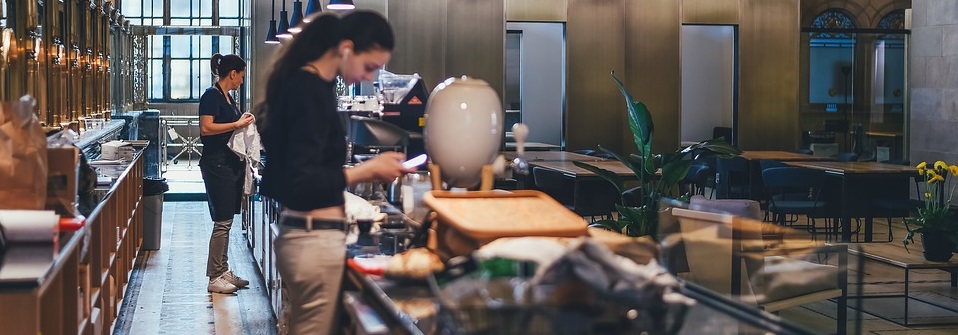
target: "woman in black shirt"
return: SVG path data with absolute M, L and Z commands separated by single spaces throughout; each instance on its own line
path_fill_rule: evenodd
M 266 153 L 266 162 L 260 192 L 278 201 L 284 206 L 280 221 L 281 234 L 276 240 L 274 250 L 277 256 L 277 267 L 286 285 L 290 302 L 289 334 L 328 334 L 335 329 L 336 312 L 346 255 L 344 224 L 344 191 L 347 186 L 368 181 L 390 181 L 407 172 L 400 163 L 405 157 L 400 153 L 385 153 L 351 168 L 343 168 L 346 161 L 346 135 L 337 115 L 337 98 L 335 92 L 335 77 L 340 75 L 347 85 L 372 80 L 374 73 L 388 62 L 394 44 L 392 30 L 384 18 L 372 12 L 354 11 L 340 18 L 333 14 L 323 14 L 316 17 L 288 42 L 280 52 L 267 82 L 265 103 L 258 109 L 258 126 Z
M 228 267 L 228 257 L 229 233 L 234 214 L 239 213 L 244 177 L 245 164 L 227 145 L 234 130 L 249 126 L 254 120 L 250 113 L 241 114 L 236 103 L 228 92 L 238 89 L 245 79 L 246 62 L 237 55 L 225 55 L 215 54 L 211 59 L 212 70 L 219 80 L 201 96 L 199 106 L 201 140 L 203 144 L 203 153 L 199 164 L 207 193 L 210 213 L 214 223 L 209 246 L 207 273 L 209 278 L 208 291 L 219 293 L 233 293 L 240 287 L 247 286 L 249 282 L 235 275 Z

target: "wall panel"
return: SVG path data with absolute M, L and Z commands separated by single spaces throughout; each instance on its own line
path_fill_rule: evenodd
M 619 92 L 609 75 L 610 71 L 623 74 L 626 72 L 626 49 L 623 42 L 626 35 L 626 27 L 624 19 L 625 0 L 570 0 L 568 6 L 567 37 L 567 93 L 566 144 L 568 150 L 593 149 L 600 144 L 618 152 L 623 150 L 622 128 L 626 121 L 625 105 Z
M 799 39 L 800 28 L 799 0 L 742 0 L 742 15 L 740 27 L 740 76 L 739 147 L 744 150 L 787 149 L 797 148 L 799 144 L 798 113 Z
M 446 2 L 433 0 L 389 0 L 387 6 L 387 17 L 393 27 L 396 38 L 396 48 L 387 68 L 391 72 L 404 74 L 419 73 L 429 90 L 446 78 L 445 69 L 445 48 Z
M 506 21 L 552 21 L 565 22 L 567 18 L 568 0 L 505 0 Z
M 682 23 L 689 24 L 737 24 L 740 20 L 740 0 L 682 0 Z
M 652 113 L 655 130 L 653 141 L 653 151 L 658 152 L 673 151 L 679 144 L 681 100 L 680 37 L 680 2 L 672 0 L 642 0 L 638 1 L 627 1 L 626 9 L 627 21 L 627 32 L 625 36 L 625 47 L 626 71 L 624 79 L 633 97 L 644 102 Z M 636 150 L 626 118 L 625 123 L 623 131 L 623 145 L 632 153 Z
M 447 76 L 467 75 L 485 80 L 498 92 L 499 96 L 503 96 L 505 81 L 505 63 L 504 59 L 505 37 L 505 14 L 503 1 L 473 0 L 447 0 L 446 49 L 445 69 Z

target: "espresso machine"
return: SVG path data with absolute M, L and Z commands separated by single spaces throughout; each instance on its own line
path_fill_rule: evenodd
M 408 75 L 399 75 L 382 71 L 378 85 L 381 92 L 383 104 L 382 115 L 382 120 L 395 125 L 409 132 L 409 138 L 406 153 L 407 157 L 414 157 L 424 153 L 423 131 L 425 124 L 424 116 L 426 104 L 428 100 L 428 92 L 422 79 L 418 74 Z

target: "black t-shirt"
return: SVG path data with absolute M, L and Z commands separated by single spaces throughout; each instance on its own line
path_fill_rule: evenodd
M 213 123 L 231 123 L 239 120 L 241 114 L 234 100 L 230 99 L 233 103 L 228 103 L 222 92 L 218 88 L 218 83 L 212 87 L 208 88 L 200 98 L 199 107 L 199 116 L 207 115 L 215 117 Z M 228 154 L 233 156 L 225 156 L 239 158 L 228 148 L 228 142 L 232 134 L 231 130 L 224 133 L 213 135 L 202 135 L 201 140 L 203 144 L 203 157 L 210 156 L 215 156 L 220 157 Z
M 343 166 L 346 161 L 346 134 L 339 120 L 334 83 L 325 81 L 316 75 L 300 69 L 284 81 L 277 104 L 269 106 L 264 120 L 265 126 L 259 129 L 266 154 L 266 159 L 261 188 L 261 192 L 293 210 L 305 211 L 344 204 L 343 192 L 346 186 Z

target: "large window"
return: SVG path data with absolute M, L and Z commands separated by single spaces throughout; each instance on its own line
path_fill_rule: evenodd
M 153 102 L 197 101 L 208 86 L 212 86 L 213 76 L 211 72 L 209 59 L 215 53 L 240 53 L 234 36 L 196 35 L 154 35 L 149 37 L 149 86 L 148 99 Z M 121 5 L 123 14 L 135 25 L 181 27 L 240 27 L 249 25 L 247 0 L 122 0 Z

